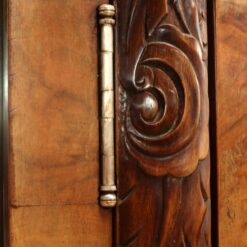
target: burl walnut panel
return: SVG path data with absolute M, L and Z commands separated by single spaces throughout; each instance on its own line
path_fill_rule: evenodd
M 117 246 L 153 246 L 196 247 L 211 246 L 210 233 L 210 200 L 209 183 L 210 171 L 208 125 L 207 33 L 207 16 L 205 0 L 172 1 L 162 0 L 117 0 L 116 4 L 117 8 L 117 57 L 116 65 L 117 93 L 117 142 L 119 201 L 116 214 L 117 227 L 116 234 Z
M 219 247 L 247 247 L 247 14 L 247 4 L 246 0 L 221 0 L 216 2 L 216 61 L 217 65 L 216 74 L 216 92 L 217 126 L 218 172 L 218 205 Z
M 111 212 L 100 208 L 97 201 L 99 182 L 98 106 L 97 29 L 96 7 L 105 1 L 101 0 L 84 1 L 80 0 L 9 0 L 9 30 L 8 34 L 9 52 L 9 198 L 10 220 L 10 247 L 65 247 L 90 246 L 109 247 L 112 243 Z

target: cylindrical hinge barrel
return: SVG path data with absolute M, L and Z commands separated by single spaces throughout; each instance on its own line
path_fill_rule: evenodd
M 99 8 L 99 13 L 100 35 L 101 33 L 100 42 L 100 80 L 101 102 L 101 119 L 100 123 L 101 127 L 101 154 L 102 174 L 100 190 L 100 202 L 101 206 L 106 207 L 115 207 L 117 200 L 116 194 L 115 175 L 115 163 L 114 136 L 114 77 L 113 73 L 114 69 L 114 39 L 115 9 L 113 5 L 106 4 L 102 4 Z

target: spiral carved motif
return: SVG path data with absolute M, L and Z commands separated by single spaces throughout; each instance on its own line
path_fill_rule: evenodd
M 117 32 L 117 76 L 118 80 L 117 115 L 117 147 L 118 189 L 119 203 L 116 210 L 116 219 L 117 231 L 116 246 L 130 246 L 137 247 L 148 246 L 207 247 L 211 246 L 210 211 L 210 168 L 208 130 L 207 53 L 207 11 L 206 0 L 115 0 L 118 11 Z
M 169 174 L 176 176 L 186 176 L 192 173 L 196 168 L 199 160 L 206 157 L 208 150 L 208 131 L 207 127 L 208 117 L 207 107 L 208 107 L 205 85 L 205 67 L 203 63 L 204 50 L 202 48 L 203 44 L 194 36 L 190 33 L 183 32 L 173 25 L 150 19 L 150 28 L 146 27 L 139 27 L 135 25 L 135 13 L 133 12 L 130 19 L 130 25 L 127 35 L 126 48 L 123 55 L 126 59 L 123 67 L 127 69 L 120 74 L 120 80 L 128 95 L 125 123 L 125 134 L 126 132 L 125 144 L 131 156 L 138 160 L 139 165 L 147 174 L 158 176 Z M 131 38 L 134 32 L 143 33 L 145 38 L 139 38 L 133 42 Z M 139 6 L 139 16 L 145 16 L 145 11 Z M 163 4 L 163 10 L 168 10 L 167 5 Z

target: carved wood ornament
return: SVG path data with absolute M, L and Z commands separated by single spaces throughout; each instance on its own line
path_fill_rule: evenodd
M 209 179 L 210 175 L 208 125 L 207 58 L 207 37 L 206 0 L 119 0 L 115 2 L 117 9 L 117 36 L 116 79 L 118 83 L 117 101 L 117 165 L 119 196 L 120 200 L 116 212 L 117 238 L 117 246 L 174 246 L 199 247 L 211 245 L 210 236 L 210 204 Z

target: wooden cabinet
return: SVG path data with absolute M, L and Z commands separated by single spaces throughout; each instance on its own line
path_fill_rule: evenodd
M 247 49 L 247 3 L 243 0 L 185 0 L 122 0 L 110 1 L 115 7 L 114 77 L 115 179 L 117 190 L 117 206 L 111 210 L 99 206 L 100 187 L 104 173 L 101 160 L 102 140 L 100 83 L 102 64 L 100 60 L 100 30 L 97 11 L 98 6 L 109 1 L 99 0 L 3 0 L 2 4 L 1 29 L 1 139 L 1 191 L 3 216 L 1 220 L 2 246 L 19 247 L 108 247 L 113 246 L 130 247 L 247 247 L 247 176 L 246 171 L 247 127 L 246 123 L 247 105 L 246 101 Z M 113 26 L 112 13 L 106 13 L 106 20 Z

